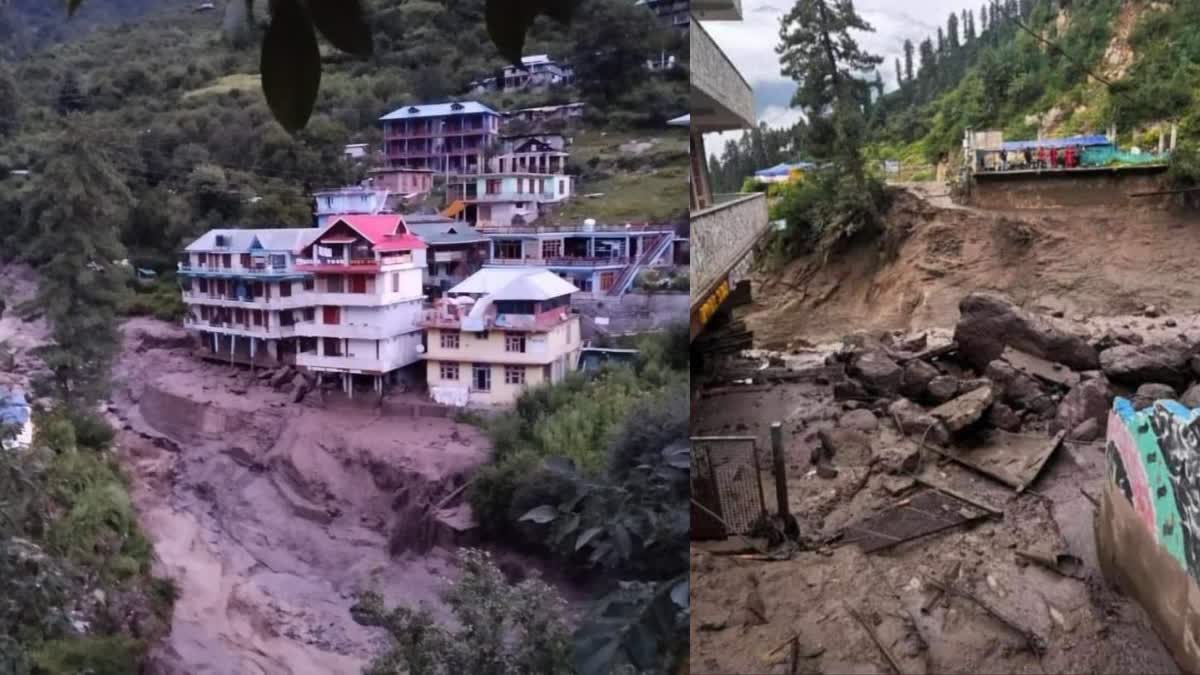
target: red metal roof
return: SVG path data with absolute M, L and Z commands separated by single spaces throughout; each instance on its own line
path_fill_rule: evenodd
M 399 214 L 386 214 L 372 215 L 349 214 L 334 216 L 329 220 L 326 231 L 338 222 L 344 222 L 364 236 L 373 244 L 378 244 L 384 241 L 386 235 L 397 234 L 408 234 L 408 229 Z
M 375 244 L 375 250 L 383 252 L 401 250 L 414 250 L 427 248 L 426 243 L 418 237 L 410 234 L 400 234 L 400 235 L 384 238 L 383 242 Z

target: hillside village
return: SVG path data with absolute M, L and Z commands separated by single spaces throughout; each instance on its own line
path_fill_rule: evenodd
M 583 115 L 583 103 L 499 112 L 473 100 L 402 106 L 380 117 L 384 141 L 378 152 L 362 144 L 347 146 L 347 155 L 369 165 L 361 185 L 314 190 L 314 227 L 263 229 L 220 228 L 209 231 L 184 247 L 177 271 L 187 312 L 183 324 L 196 334 L 206 358 L 265 368 L 296 368 L 315 375 L 317 387 L 333 381 L 349 397 L 360 387 L 380 395 L 394 386 L 427 389 L 435 402 L 455 405 L 512 403 L 527 386 L 560 381 L 579 366 L 585 344 L 606 331 L 607 317 L 591 311 L 585 326 L 570 300 L 576 294 L 619 305 L 631 291 L 678 291 L 677 287 L 656 288 L 647 279 L 687 278 L 688 238 L 683 222 L 555 222 L 551 215 L 565 203 L 582 198 L 575 193 L 576 177 L 568 174 L 569 135 Z M 437 184 L 447 202 L 440 211 L 422 212 Z M 505 84 L 509 88 L 538 86 L 530 79 Z M 664 314 L 643 325 L 662 325 L 673 317 Z M 516 120 L 521 133 L 504 133 Z

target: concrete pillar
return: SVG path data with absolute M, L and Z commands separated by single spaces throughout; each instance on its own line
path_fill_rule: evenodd
M 275 360 L 279 360 L 278 341 L 274 340 L 267 340 L 267 350 L 271 358 Z

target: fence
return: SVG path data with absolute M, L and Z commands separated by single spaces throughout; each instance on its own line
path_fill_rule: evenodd
M 766 509 L 755 437 L 692 437 L 691 495 L 694 501 L 691 514 L 691 539 L 718 539 L 734 534 L 746 534 L 765 515 Z M 696 503 L 704 508 L 697 508 Z

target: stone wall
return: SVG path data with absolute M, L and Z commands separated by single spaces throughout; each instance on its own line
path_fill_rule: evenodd
M 969 204 L 976 207 L 995 210 L 1064 208 L 1098 206 L 1109 204 L 1146 208 L 1165 208 L 1171 204 L 1168 196 L 1130 198 L 1128 194 L 1155 191 L 1164 189 L 1162 168 L 1102 170 L 1087 173 L 997 174 L 978 174 L 971 188 Z
M 746 81 L 699 23 L 693 23 L 689 33 L 690 48 L 689 63 L 692 88 L 701 92 L 710 99 L 717 101 L 740 119 L 743 127 L 753 127 L 755 118 L 752 90 Z
M 672 324 L 687 321 L 688 296 L 681 293 L 628 293 L 620 297 L 572 298 L 572 307 L 587 319 L 583 323 L 583 337 L 590 339 L 600 334 L 623 334 L 647 332 L 665 329 Z M 595 322 L 596 317 L 608 319 L 607 325 L 600 325 Z
M 1095 524 L 1097 548 L 1104 574 L 1142 604 L 1156 630 L 1184 672 L 1200 672 L 1200 480 L 1200 409 L 1191 410 L 1173 401 L 1159 401 L 1147 409 L 1136 412 L 1129 400 L 1117 398 L 1108 418 L 1106 452 L 1107 478 Z
M 746 259 L 754 245 L 768 228 L 768 219 L 765 195 L 759 194 L 742 196 L 707 209 L 693 213 L 691 219 L 691 257 L 690 276 L 691 304 L 701 302 L 715 280 L 720 279 L 740 264 L 747 265 Z

